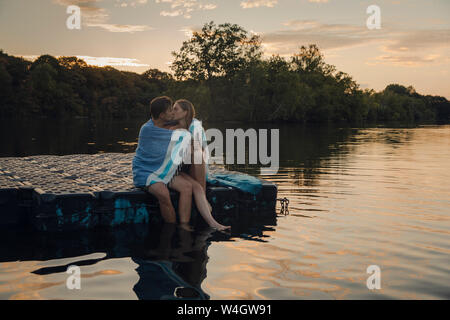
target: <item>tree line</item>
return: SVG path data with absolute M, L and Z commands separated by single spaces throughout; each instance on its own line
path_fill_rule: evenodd
M 347 74 L 326 63 L 322 54 L 316 45 L 301 46 L 298 52 L 287 59 L 276 55 L 264 59 L 260 38 L 237 25 L 228 23 L 217 25 L 210 21 L 184 42 L 179 51 L 173 53 L 172 74 L 152 68 L 141 74 L 122 71 L 109 67 L 90 66 L 76 57 L 55 57 L 45 54 L 32 62 L 0 52 L 0 117 L 31 117 L 42 116 L 58 118 L 70 117 L 111 118 L 125 119 L 136 118 L 145 118 L 149 116 L 149 101 L 158 95 L 169 95 L 175 99 L 184 98 L 191 100 L 195 106 L 200 119 L 215 121 L 287 121 L 307 123 L 330 122 L 341 122 L 354 124 L 398 121 L 414 123 L 427 122 L 450 122 L 450 102 L 444 97 L 418 94 L 412 86 L 392 84 L 379 92 L 362 88 Z

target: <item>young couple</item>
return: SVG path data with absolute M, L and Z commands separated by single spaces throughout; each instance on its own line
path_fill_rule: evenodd
M 225 230 L 231 227 L 219 224 L 211 214 L 212 209 L 206 197 L 206 163 L 197 164 L 193 161 L 189 164 L 184 164 L 181 170 L 174 171 L 168 156 L 171 137 L 175 130 L 188 130 L 195 119 L 195 109 L 190 101 L 182 99 L 173 103 L 169 97 L 163 96 L 152 100 L 150 104 L 151 119 L 141 127 L 135 156 L 133 160 L 133 178 L 135 186 L 144 188 L 158 199 L 162 217 L 166 223 L 176 223 L 176 214 L 170 198 L 168 187 L 179 192 L 179 221 L 182 227 L 189 228 L 189 224 L 193 199 L 198 210 L 210 227 L 219 230 Z

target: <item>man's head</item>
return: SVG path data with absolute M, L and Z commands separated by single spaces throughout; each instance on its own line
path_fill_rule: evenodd
M 150 110 L 151 118 L 154 120 L 159 120 L 168 121 L 172 120 L 173 116 L 172 107 L 173 103 L 172 99 L 166 96 L 161 96 L 152 100 L 150 104 Z

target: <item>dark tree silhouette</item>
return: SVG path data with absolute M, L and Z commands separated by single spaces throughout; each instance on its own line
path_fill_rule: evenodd
M 96 118 L 148 118 L 148 104 L 157 95 L 168 95 L 175 99 L 186 98 L 193 102 L 200 118 L 207 120 L 326 122 L 358 123 L 392 121 L 415 122 L 435 121 L 450 122 L 450 103 L 445 97 L 418 94 L 412 86 L 391 84 L 379 93 L 369 89 L 362 90 L 351 76 L 326 63 L 319 47 L 313 44 L 302 46 L 288 59 L 276 55 L 263 59 L 260 38 L 249 33 L 238 25 L 228 23 L 217 25 L 211 22 L 204 25 L 200 31 L 194 32 L 189 40 L 184 42 L 178 52 L 173 52 L 174 60 L 171 67 L 175 75 L 155 69 L 150 69 L 141 74 L 116 70 L 111 67 L 95 67 L 76 57 L 61 57 L 57 59 L 49 55 L 42 55 L 33 62 L 9 55 L 0 50 L 0 117 L 26 117 L 43 116 L 60 118 L 78 116 Z

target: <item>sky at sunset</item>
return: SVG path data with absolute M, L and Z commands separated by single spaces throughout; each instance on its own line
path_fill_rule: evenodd
M 171 52 L 179 49 L 192 30 L 200 29 L 205 22 L 213 21 L 217 24 L 228 22 L 237 24 L 248 31 L 261 35 L 265 55 L 277 54 L 288 57 L 297 51 L 300 46 L 315 43 L 321 48 L 327 62 L 348 73 L 364 88 L 383 89 L 387 84 L 394 83 L 414 86 L 419 93 L 450 97 L 450 0 L 214 0 L 0 0 L 0 49 L 9 54 L 32 59 L 42 54 L 50 54 L 54 56 L 77 56 L 94 65 L 111 65 L 119 69 L 141 73 L 150 68 L 157 68 L 168 72 L 172 57 Z M 78 5 L 81 10 L 81 29 L 70 30 L 65 26 L 69 15 L 66 11 L 69 5 Z M 365 25 L 369 15 L 366 11 L 371 4 L 381 8 L 381 28 L 371 30 Z

